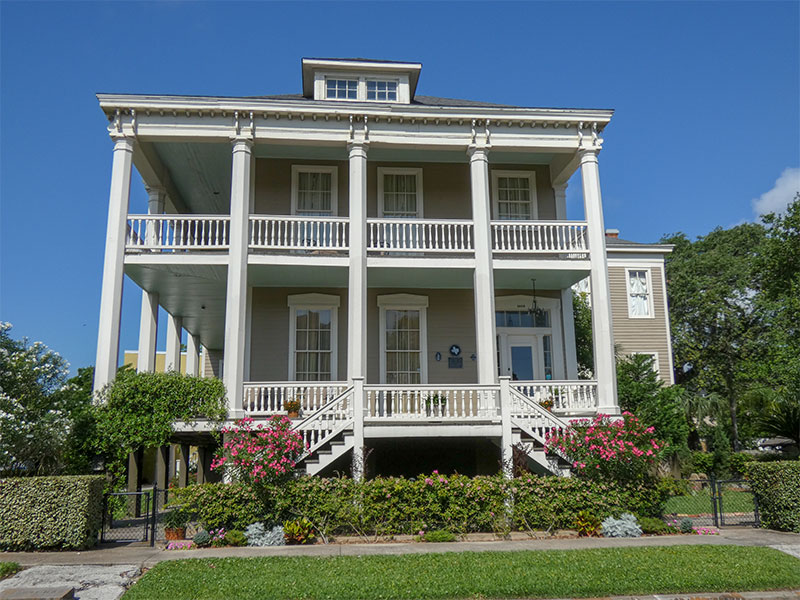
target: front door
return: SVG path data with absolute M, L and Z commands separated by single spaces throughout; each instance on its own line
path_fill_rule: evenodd
M 503 336 L 505 343 L 501 344 L 500 353 L 500 375 L 510 376 L 513 381 L 532 381 L 537 379 L 538 370 L 537 365 L 537 341 L 535 336 Z

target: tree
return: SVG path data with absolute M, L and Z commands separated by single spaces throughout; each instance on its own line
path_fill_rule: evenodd
M 588 295 L 584 292 L 573 292 L 573 312 L 575 328 L 576 351 L 579 374 L 582 376 L 587 375 L 594 370 L 593 352 L 592 323 L 592 314 L 588 299 Z
M 41 342 L 30 343 L 26 338 L 15 340 L 10 337 L 11 323 L 0 323 L 0 441 L 0 474 L 11 475 L 41 475 L 58 473 L 62 463 L 62 449 L 71 427 L 69 409 L 64 396 L 59 394 L 66 382 L 69 367 L 64 359 Z
M 661 242 L 675 244 L 674 252 L 666 259 L 666 268 L 676 375 L 679 383 L 690 393 L 704 396 L 716 393 L 725 398 L 730 420 L 731 438 L 735 448 L 739 447 L 737 404 L 741 396 L 758 378 L 759 363 L 764 357 L 766 341 L 764 334 L 767 324 L 757 301 L 760 289 L 758 261 L 764 247 L 766 230 L 762 225 L 747 223 L 726 230 L 719 228 L 693 242 L 681 233 L 665 237 Z

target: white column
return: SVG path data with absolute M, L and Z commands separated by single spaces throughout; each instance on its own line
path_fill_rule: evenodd
M 154 372 L 155 370 L 157 335 L 159 300 L 159 294 L 142 290 L 141 312 L 140 321 L 139 341 L 137 361 L 137 372 Z
M 513 478 L 514 474 L 513 457 L 513 442 L 511 418 L 511 401 L 510 376 L 499 376 L 500 388 L 501 428 L 501 463 L 504 475 L 508 478 Z
M 97 351 L 95 364 L 94 391 L 98 391 L 113 380 L 117 372 L 124 268 L 124 257 L 132 164 L 133 148 L 133 139 L 123 136 L 116 136 L 113 154 L 112 173 L 110 191 L 99 321 Z
M 473 228 L 474 232 L 475 258 L 474 283 L 475 315 L 478 380 L 479 384 L 495 384 L 497 380 L 495 321 L 495 311 L 491 232 L 491 214 L 489 188 L 488 157 L 488 149 L 474 146 L 469 148 Z
M 180 372 L 181 364 L 181 349 L 182 327 L 182 317 L 173 315 L 168 312 L 166 345 L 165 368 L 165 372 L 172 371 Z
M 553 186 L 555 201 L 556 220 L 567 220 L 566 199 L 566 190 L 568 185 L 566 182 L 561 184 L 557 184 Z
M 230 244 L 226 304 L 223 381 L 227 392 L 229 418 L 239 418 L 243 416 L 242 404 L 244 375 L 247 286 L 247 269 L 249 226 L 249 215 L 252 190 L 252 153 L 253 141 L 245 138 L 236 138 L 233 143 L 230 219 Z
M 582 184 L 583 188 L 585 218 L 587 222 L 587 235 L 589 244 L 591 264 L 592 314 L 592 326 L 595 376 L 598 382 L 598 411 L 609 414 L 619 414 L 617 395 L 613 336 L 604 222 L 602 207 L 597 154 L 598 148 L 580 150 Z
M 187 353 L 186 374 L 192 376 L 199 376 L 200 354 L 200 339 L 198 335 L 194 335 L 187 331 Z
M 349 155 L 349 258 L 348 299 L 348 342 L 347 357 L 348 365 L 347 372 L 348 380 L 353 380 L 358 377 L 366 378 L 367 364 L 367 255 L 366 251 L 367 157 L 368 144 L 364 142 L 353 142 L 348 145 Z
M 358 481 L 363 479 L 366 465 L 364 463 L 364 377 L 354 377 L 352 381 L 353 385 L 353 398 L 354 424 L 353 428 L 354 440 L 352 467 L 352 478 Z
M 158 320 L 159 294 L 142 289 L 139 343 L 137 362 L 137 372 L 154 372 L 156 365 L 157 336 Z M 166 194 L 162 188 L 153 187 L 147 187 L 148 199 L 148 215 L 163 214 Z M 154 245 L 160 229 L 153 223 L 149 222 L 146 231 L 146 238 L 148 245 Z
M 562 323 L 563 327 L 565 366 L 565 377 L 569 380 L 574 380 L 578 379 L 576 342 L 575 333 L 573 307 L 573 293 L 571 288 L 561 289 Z

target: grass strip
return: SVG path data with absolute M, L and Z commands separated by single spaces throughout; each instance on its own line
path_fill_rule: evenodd
M 475 552 L 432 554 L 319 557 L 278 557 L 194 559 L 162 562 L 144 575 L 125 595 L 123 600 L 213 600 L 305 599 L 408 599 L 541 597 L 588 597 L 666 593 L 721 592 L 800 588 L 800 560 L 771 548 L 708 545 L 690 546 L 616 548 L 559 551 Z
M 0 581 L 14 574 L 20 570 L 19 564 L 12 562 L 0 562 Z

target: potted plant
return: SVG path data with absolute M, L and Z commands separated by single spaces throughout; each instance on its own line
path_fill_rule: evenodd
M 164 513 L 162 520 L 165 528 L 165 536 L 168 541 L 185 540 L 186 526 L 188 519 L 184 510 L 180 508 L 175 508 Z
M 438 393 L 425 397 L 426 415 L 429 416 L 443 416 L 447 402 L 447 397 Z
M 549 398 L 544 399 L 539 402 L 539 405 L 549 411 L 551 411 L 554 405 L 554 401 L 552 397 L 547 397 Z
M 287 412 L 289 418 L 298 418 L 301 405 L 300 400 L 287 400 L 284 405 Z

